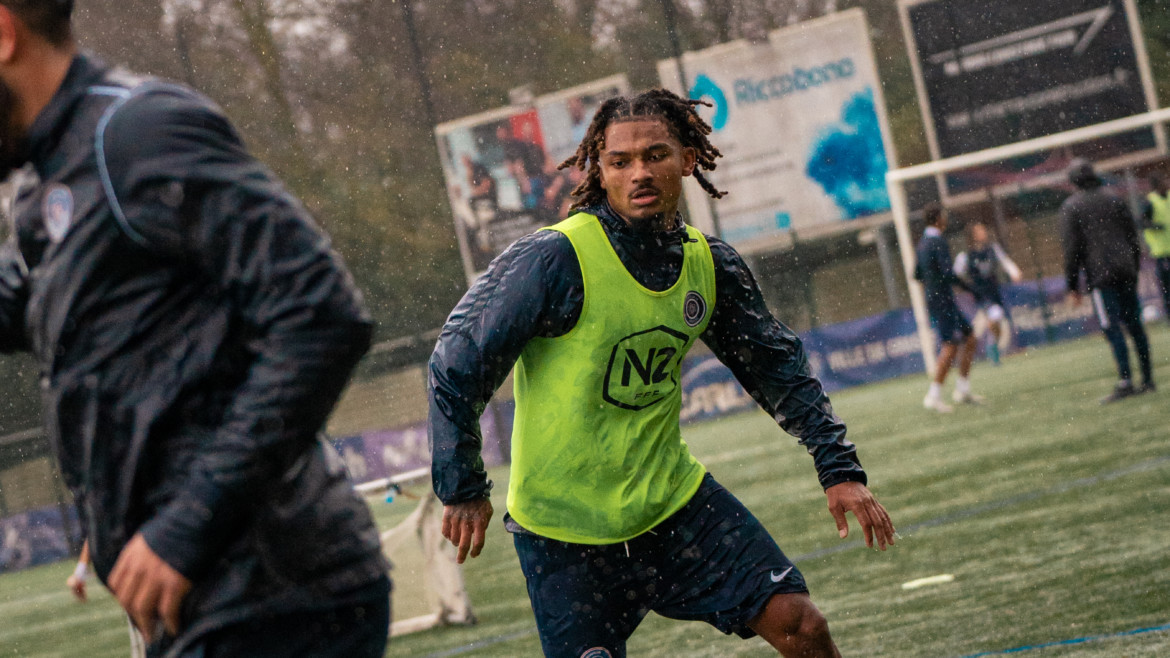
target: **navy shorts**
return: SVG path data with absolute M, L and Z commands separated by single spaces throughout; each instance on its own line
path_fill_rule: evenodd
M 935 329 L 941 342 L 956 344 L 963 342 L 966 338 L 972 335 L 973 331 L 971 324 L 956 305 L 952 303 L 948 305 L 930 308 L 929 313 L 932 325 Z
M 768 600 L 775 594 L 807 593 L 806 581 L 756 518 L 708 473 L 694 497 L 679 511 L 650 531 L 624 543 L 601 545 L 567 543 L 523 533 L 513 535 L 546 657 L 563 658 L 616 658 L 625 656 L 625 642 L 650 610 L 672 619 L 705 621 L 726 633 L 748 638 L 756 635 L 746 624 L 761 613 Z

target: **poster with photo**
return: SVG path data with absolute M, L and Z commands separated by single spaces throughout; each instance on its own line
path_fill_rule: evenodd
M 574 153 L 599 105 L 607 99 L 628 92 L 626 76 L 619 75 L 535 98 L 531 104 L 498 109 L 436 126 L 436 136 L 468 282 L 484 271 L 490 262 L 515 240 L 542 227 L 554 224 L 567 216 L 572 191 L 581 181 L 584 173 L 572 168 L 558 171 L 557 166 Z

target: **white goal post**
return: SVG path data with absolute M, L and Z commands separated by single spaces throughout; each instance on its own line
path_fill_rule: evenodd
M 1064 132 L 914 166 L 888 171 L 886 178 L 894 223 L 927 373 L 932 373 L 935 367 L 936 353 L 935 339 L 930 325 L 923 288 L 914 277 L 916 254 L 910 231 L 908 199 L 906 188 L 907 182 L 964 170 L 1037 152 L 1059 148 L 1090 140 L 1149 127 L 1154 127 L 1170 122 L 1170 108 L 1167 108 Z

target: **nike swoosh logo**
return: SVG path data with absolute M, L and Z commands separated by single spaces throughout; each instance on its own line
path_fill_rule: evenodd
M 791 572 L 794 567 L 790 567 L 778 575 L 774 571 L 770 575 L 771 581 L 774 583 L 779 583 Z

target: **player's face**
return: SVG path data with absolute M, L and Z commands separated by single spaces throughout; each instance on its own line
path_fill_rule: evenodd
M 987 229 L 981 224 L 977 224 L 972 227 L 972 238 L 975 244 L 981 246 L 987 243 L 988 238 Z
M 676 212 L 682 191 L 682 179 L 693 172 L 696 160 L 695 151 L 682 146 L 661 120 L 645 119 L 612 123 L 607 128 L 600 156 L 601 184 L 612 208 L 636 228 L 656 227 L 663 218 L 672 218 Z

